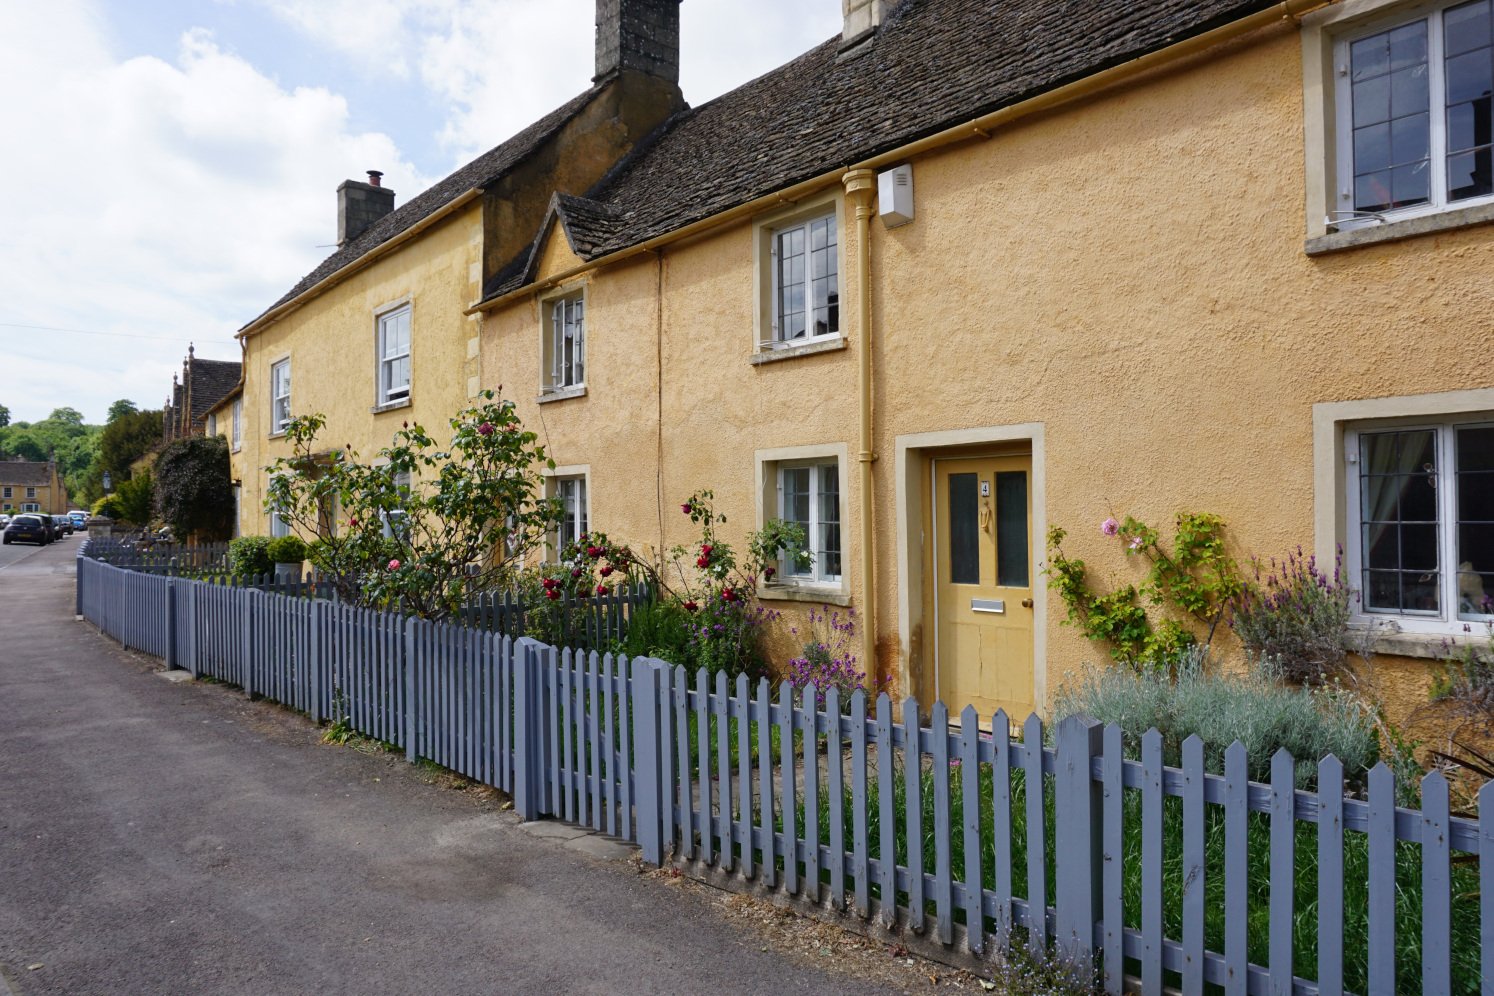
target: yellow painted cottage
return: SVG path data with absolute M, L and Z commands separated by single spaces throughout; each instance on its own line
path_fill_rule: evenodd
M 26 512 L 61 515 L 70 511 L 68 495 L 55 461 L 0 460 L 0 513 L 13 514 Z
M 1135 576 L 1099 522 L 1128 514 L 1165 526 L 1183 509 L 1221 515 L 1240 554 L 1280 555 L 1301 545 L 1327 565 L 1337 557 L 1361 591 L 1359 622 L 1379 628 L 1378 673 L 1394 717 L 1425 701 L 1430 659 L 1489 620 L 1482 596 L 1494 593 L 1494 280 L 1494 38 L 1489 0 L 1095 3 L 1088 0 L 843 0 L 844 33 L 739 89 L 679 114 L 614 166 L 528 189 L 531 210 L 490 238 L 487 188 L 472 178 L 432 188 L 475 190 L 448 228 L 408 226 L 310 281 L 246 329 L 246 387 L 256 465 L 275 455 L 276 366 L 288 356 L 297 371 L 294 410 L 329 409 L 362 440 L 386 436 L 375 355 L 382 315 L 412 299 L 411 370 L 435 379 L 409 401 L 426 424 L 500 382 L 561 465 L 549 486 L 578 509 L 573 522 L 643 546 L 688 541 L 678 502 L 705 486 L 740 533 L 774 516 L 805 523 L 816 564 L 763 590 L 763 598 L 797 612 L 804 601 L 856 607 L 867 633 L 866 658 L 900 690 L 1019 713 L 1048 702 L 1064 673 L 1100 656 L 1063 618 L 1043 575 L 1044 535 L 1058 525 L 1103 583 Z M 599 6 L 669 16 L 676 0 L 622 1 Z M 430 282 L 448 258 L 465 280 Z M 297 360 L 321 340 L 325 361 Z

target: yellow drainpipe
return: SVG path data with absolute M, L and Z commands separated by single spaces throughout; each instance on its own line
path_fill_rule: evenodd
M 862 652 L 863 668 L 868 676 L 876 676 L 877 606 L 875 584 L 873 466 L 876 456 L 873 450 L 872 338 L 869 237 L 876 173 L 870 169 L 855 169 L 846 173 L 842 180 L 847 198 L 853 203 L 856 229 L 855 247 L 858 374 L 859 399 L 858 414 L 860 434 L 858 458 L 861 506 L 860 523 L 860 548 L 862 607 Z

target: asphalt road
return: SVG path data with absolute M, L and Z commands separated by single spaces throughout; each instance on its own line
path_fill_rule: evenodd
M 394 758 L 322 745 L 306 720 L 218 685 L 163 680 L 152 660 L 123 651 L 72 616 L 73 540 L 0 559 L 0 996 L 60 993 L 814 993 L 875 991 L 864 981 L 786 961 L 746 928 L 727 921 L 705 895 L 638 874 L 628 862 L 595 860 L 529 834 L 493 800 L 430 783 L 430 774 Z

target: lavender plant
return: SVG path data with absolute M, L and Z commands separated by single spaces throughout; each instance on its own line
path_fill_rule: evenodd
M 809 638 L 804 645 L 802 656 L 790 659 L 788 680 L 795 689 L 801 690 L 813 685 L 818 707 L 824 707 L 828 690 L 832 687 L 838 689 L 842 711 L 848 709 L 851 695 L 856 689 L 865 689 L 870 701 L 881 690 L 882 682 L 872 679 L 860 668 L 856 648 L 857 619 L 854 609 L 848 609 L 843 613 L 827 609 L 818 611 L 811 609 L 808 616 Z
M 1306 555 L 1300 546 L 1280 561 L 1273 557 L 1267 566 L 1253 559 L 1254 579 L 1231 602 L 1230 625 L 1248 652 L 1270 662 L 1282 677 L 1295 683 L 1318 684 L 1333 678 L 1349 677 L 1346 662 L 1351 649 L 1369 650 L 1353 646 L 1349 623 L 1357 594 L 1343 577 L 1342 548 L 1338 551 L 1331 577 L 1320 568 L 1314 555 Z

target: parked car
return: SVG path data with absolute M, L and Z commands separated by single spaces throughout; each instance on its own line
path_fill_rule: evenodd
M 75 531 L 81 531 L 87 528 L 89 518 L 88 513 L 81 510 L 72 510 L 66 515 L 72 523 Z
M 71 521 L 67 515 L 53 515 L 51 518 L 55 526 L 59 538 L 63 536 L 71 536 L 74 532 L 74 528 Z
M 8 526 L 12 517 L 7 514 L 0 514 L 0 530 L 3 530 L 5 526 Z
M 36 514 L 22 514 L 14 517 L 4 529 L 0 542 L 7 545 L 13 542 L 30 542 L 39 545 L 46 545 L 52 542 L 53 536 L 47 518 Z

